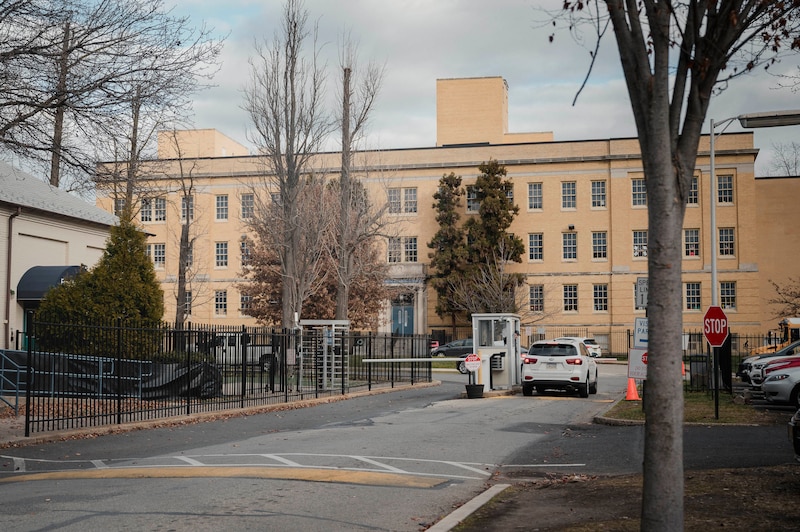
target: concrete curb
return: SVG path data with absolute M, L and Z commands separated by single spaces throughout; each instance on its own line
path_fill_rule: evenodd
M 492 486 L 482 493 L 478 495 L 438 522 L 426 530 L 429 532 L 447 532 L 451 530 L 480 508 L 498 494 L 510 486 L 510 484 L 497 484 Z

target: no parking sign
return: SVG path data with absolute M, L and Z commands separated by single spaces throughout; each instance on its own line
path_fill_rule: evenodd
M 647 378 L 647 358 L 648 354 L 646 349 L 636 348 L 629 349 L 628 368 L 628 378 L 643 380 Z

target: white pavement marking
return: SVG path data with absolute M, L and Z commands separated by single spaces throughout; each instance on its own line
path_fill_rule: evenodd
M 284 458 L 278 455 L 272 454 L 263 454 L 258 456 L 261 456 L 270 459 L 288 466 L 297 467 L 304 467 L 300 463 Z
M 102 460 L 91 460 L 90 462 L 98 469 L 107 469 L 110 467 Z
M 398 473 L 407 474 L 411 472 L 403 470 L 377 461 L 363 456 L 351 456 L 351 458 L 371 464 L 386 470 Z
M 173 457 L 178 460 L 183 461 L 191 465 L 198 466 L 205 466 L 206 464 L 187 456 L 175 456 L 177 457 Z

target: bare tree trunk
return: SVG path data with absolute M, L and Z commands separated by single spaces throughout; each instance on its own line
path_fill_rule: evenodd
M 335 320 L 346 320 L 348 313 L 349 290 L 351 274 L 350 270 L 351 254 L 349 214 L 350 210 L 352 193 L 350 177 L 351 160 L 350 101 L 350 92 L 351 70 L 348 66 L 343 68 L 342 133 L 341 174 L 340 182 L 341 194 L 341 205 L 339 221 L 338 266 L 338 280 L 336 298 Z
M 58 76 L 56 90 L 56 103 L 53 128 L 53 135 L 51 147 L 51 164 L 50 177 L 49 181 L 52 186 L 58 188 L 60 180 L 61 153 L 63 148 L 63 134 L 65 114 L 67 83 L 67 78 L 69 67 L 69 53 L 71 33 L 71 26 L 68 20 L 64 25 L 64 31 L 62 45 L 62 49 L 58 64 Z

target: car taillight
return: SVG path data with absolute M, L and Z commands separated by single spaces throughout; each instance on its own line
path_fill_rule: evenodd
M 523 364 L 535 364 L 537 363 L 537 359 L 535 358 L 527 357 L 523 357 Z
M 583 362 L 581 358 L 567 358 L 565 362 L 569 365 L 582 365 Z

